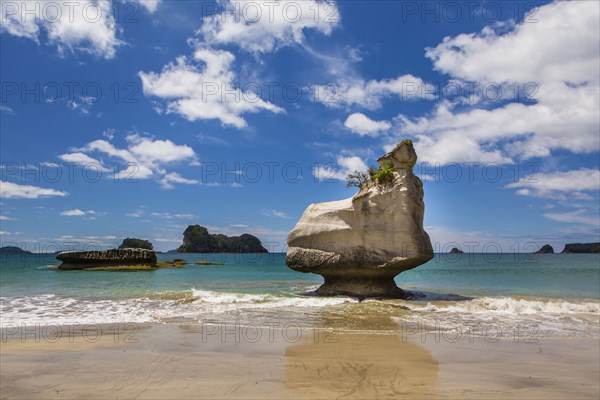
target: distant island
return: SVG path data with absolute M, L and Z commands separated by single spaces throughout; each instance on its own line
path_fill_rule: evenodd
M 600 243 L 573 243 L 569 244 L 566 244 L 561 254 L 587 254 L 600 253 Z M 539 249 L 539 250 L 534 252 L 534 254 L 555 254 L 554 250 L 552 246 L 548 244 L 546 244 Z
M 153 250 L 153 246 L 152 243 L 147 240 L 132 238 L 125 238 L 119 248 L 117 249 L 134 249 L 136 248 L 149 250 Z
M 450 254 L 463 254 L 464 252 L 456 247 L 455 247 L 451 249 Z
M 261 241 L 255 236 L 248 234 L 243 234 L 240 236 L 234 236 L 230 237 L 222 234 L 210 234 L 205 227 L 198 225 L 190 225 L 184 232 L 183 243 L 177 250 L 178 253 L 268 253 L 268 250 L 262 246 Z
M 3 255 L 12 255 L 29 254 L 33 254 L 32 252 L 24 250 L 18 247 L 14 246 L 5 246 L 0 248 L 0 254 Z
M 93 251 L 69 251 L 65 252 L 57 251 L 57 259 L 63 262 L 57 269 L 70 270 L 84 269 L 89 270 L 111 270 L 115 271 L 152 270 L 163 268 L 182 268 L 188 263 L 181 259 L 157 262 L 156 254 L 150 241 L 142 239 L 127 237 L 117 249 Z M 205 227 L 198 225 L 191 225 L 184 231 L 183 243 L 178 249 L 168 251 L 167 254 L 180 253 L 268 253 L 267 249 L 262 246 L 260 239 L 250 234 L 245 234 L 230 237 L 222 234 L 210 234 Z M 22 249 L 16 246 L 5 246 L 0 248 L 0 255 L 28 255 L 34 253 Z M 221 265 L 221 262 L 203 261 L 196 261 L 195 265 Z
M 548 244 L 543 245 L 538 251 L 534 252 L 536 254 L 554 254 L 554 251 L 553 247 Z
M 595 243 L 576 243 L 566 244 L 562 252 L 560 253 L 600 253 L 600 241 Z

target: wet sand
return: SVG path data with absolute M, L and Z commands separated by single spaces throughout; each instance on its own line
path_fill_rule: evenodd
M 97 331 L 64 330 L 60 337 L 36 337 L 37 333 L 4 332 L 0 349 L 0 399 L 162 399 L 166 398 L 239 399 L 370 399 L 420 399 L 507 399 L 595 399 L 599 398 L 600 348 L 598 338 L 539 338 L 537 344 L 505 339 L 496 341 L 464 337 L 458 340 L 429 333 L 423 335 L 368 331 L 341 331 L 306 329 L 220 325 L 145 324 L 116 329 L 104 326 L 100 335 Z

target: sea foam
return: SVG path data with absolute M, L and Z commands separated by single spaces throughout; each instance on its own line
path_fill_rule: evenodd
M 207 318 L 214 320 L 223 315 L 229 321 L 234 321 L 243 311 L 264 309 L 266 310 L 311 308 L 315 309 L 357 302 L 353 299 L 344 297 L 326 298 L 307 296 L 284 297 L 267 294 L 254 294 L 221 292 L 206 290 L 192 289 L 184 293 L 164 293 L 157 297 L 151 298 L 94 299 L 64 297 L 53 295 L 46 295 L 0 298 L 0 312 L 3 326 L 14 324 L 23 325 L 50 324 L 84 324 L 166 322 L 183 319 L 189 322 L 197 322 Z
M 600 302 L 513 298 L 509 297 L 487 297 L 458 301 L 426 301 L 371 300 L 360 303 L 354 299 L 346 297 L 324 297 L 297 295 L 279 295 L 224 292 L 193 288 L 187 291 L 163 293 L 157 297 L 106 299 L 78 298 L 47 295 L 0 298 L 0 312 L 4 328 L 12 324 L 25 325 L 48 324 L 78 324 L 172 322 L 201 323 L 205 321 L 235 323 L 255 322 L 265 320 L 309 322 L 322 321 L 322 312 L 333 312 L 336 327 L 340 327 L 358 318 L 387 317 L 398 324 L 415 323 L 430 326 L 443 325 L 457 328 L 490 323 L 508 327 L 516 324 L 535 325 L 541 335 L 579 336 L 600 336 Z
M 442 301 L 422 303 L 416 302 L 407 302 L 403 305 L 410 311 L 401 317 L 395 317 L 394 320 L 400 325 L 407 323 L 418 324 L 435 329 L 439 328 L 450 331 L 471 331 L 484 328 L 488 331 L 492 327 L 494 332 L 499 332 L 500 336 L 513 336 L 518 329 L 525 329 L 539 336 L 600 336 L 600 302 L 539 299 L 529 299 L 506 297 L 483 297 L 470 300 L 460 301 Z
M 409 303 L 406 306 L 412 310 L 417 311 L 468 313 L 494 313 L 510 315 L 533 314 L 543 313 L 554 314 L 564 314 L 583 313 L 600 314 L 600 302 L 572 302 L 564 300 L 539 300 L 521 299 L 509 297 L 481 297 L 473 300 L 447 303 L 429 303 L 425 305 Z

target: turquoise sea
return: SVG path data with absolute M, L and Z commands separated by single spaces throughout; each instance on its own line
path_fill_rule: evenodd
M 192 263 L 199 260 L 222 261 L 225 265 L 200 266 L 191 264 L 182 269 L 164 269 L 153 271 L 123 272 L 60 271 L 52 268 L 57 262 L 54 255 L 0 256 L 0 317 L 2 325 L 129 323 L 159 322 L 168 323 L 223 323 L 316 325 L 347 329 L 367 330 L 400 329 L 404 324 L 441 325 L 449 329 L 475 329 L 482 324 L 496 324 L 505 334 L 516 325 L 535 326 L 537 334 L 549 336 L 600 336 L 600 254 L 438 254 L 428 263 L 398 276 L 396 280 L 399 287 L 424 295 L 418 300 L 369 300 L 362 302 L 347 297 L 324 298 L 312 296 L 311 292 L 323 282 L 319 275 L 297 273 L 285 267 L 285 254 L 159 254 L 159 260 L 183 258 Z

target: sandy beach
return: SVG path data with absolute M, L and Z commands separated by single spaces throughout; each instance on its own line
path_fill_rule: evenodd
M 540 338 L 536 344 L 504 339 L 498 341 L 477 337 L 464 337 L 459 340 L 430 331 L 417 334 L 385 331 L 378 332 L 264 327 L 233 325 L 202 325 L 146 324 L 115 328 L 104 326 L 102 332 L 64 329 L 59 338 L 38 336 L 31 332 L 4 332 L 0 355 L 1 399 L 145 399 L 178 398 L 229 399 L 297 399 L 433 398 L 454 399 L 503 399 L 509 397 L 531 399 L 597 399 L 600 393 L 598 381 L 600 348 L 597 338 Z

